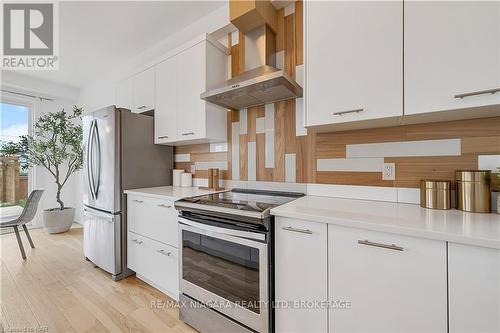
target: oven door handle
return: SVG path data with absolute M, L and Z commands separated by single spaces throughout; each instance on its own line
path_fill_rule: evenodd
M 244 238 L 250 240 L 265 241 L 266 239 L 265 234 L 247 231 L 237 230 L 219 227 L 213 226 L 207 224 L 199 223 L 179 216 L 178 220 L 181 225 L 185 225 L 193 227 L 199 230 L 199 232 L 205 235 L 211 236 L 213 234 L 225 235 L 240 238 Z M 213 236 L 217 237 L 216 235 Z

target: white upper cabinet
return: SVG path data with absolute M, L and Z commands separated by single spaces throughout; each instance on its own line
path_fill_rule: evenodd
M 155 127 L 155 143 L 158 144 L 169 142 L 177 140 L 177 84 L 177 57 L 172 57 L 156 65 L 156 103 L 155 119 L 154 123 Z
M 134 108 L 131 110 L 134 112 L 140 113 L 153 110 L 155 107 L 155 73 L 154 66 L 148 69 L 133 76 L 133 88 Z
M 156 66 L 156 81 L 155 142 L 163 144 L 180 144 L 188 142 L 205 142 L 226 140 L 227 110 L 202 100 L 199 96 L 208 89 L 221 84 L 226 80 L 227 70 L 227 49 L 221 44 L 206 37 L 194 40 L 175 51 L 164 61 Z
M 403 1 L 372 2 L 340 1 L 307 1 L 305 13 L 305 41 L 306 45 L 305 62 L 306 115 L 305 126 L 313 126 L 335 124 L 339 129 L 341 124 L 384 118 L 384 125 L 398 124 L 403 112 Z
M 448 243 L 449 305 L 449 333 L 484 332 L 500 332 L 500 250 L 452 243 Z
M 480 106 L 500 104 L 500 43 L 500 2 L 496 1 L 409 1 L 405 3 L 404 14 L 405 116 L 438 111 L 460 109 Z M 497 89 L 496 95 L 487 92 Z M 462 99 L 459 95 L 465 95 Z
M 446 259 L 446 242 L 422 239 L 393 234 L 328 225 L 329 299 L 331 306 L 329 313 L 330 332 L 447 332 L 447 292 Z M 350 302 L 348 308 L 342 308 L 342 301 Z
M 205 110 L 206 102 L 200 98 L 200 94 L 206 90 L 206 69 L 207 65 L 206 52 L 206 42 L 202 42 L 184 51 L 177 57 L 178 61 L 178 74 L 177 78 L 178 94 L 177 102 L 179 111 L 177 125 L 178 123 L 178 135 L 182 138 L 189 139 L 203 137 L 205 128 L 205 119 L 206 115 Z
M 134 105 L 133 100 L 133 79 L 132 77 L 119 82 L 118 82 L 116 86 L 116 90 L 115 103 L 117 107 L 126 109 L 133 110 Z
M 117 107 L 125 108 L 130 110 L 135 113 L 141 113 L 155 109 L 155 72 L 154 67 L 152 67 L 143 71 L 117 83 L 115 89 L 115 103 Z

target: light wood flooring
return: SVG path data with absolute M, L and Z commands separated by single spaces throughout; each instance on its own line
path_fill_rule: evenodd
M 49 235 L 42 228 L 29 231 L 37 248 L 31 249 L 23 232 L 21 236 L 26 249 L 27 261 L 22 260 L 14 234 L 2 235 L 0 239 L 1 277 L 0 300 L 0 332 L 19 331 L 14 329 L 29 329 L 26 331 L 46 332 L 197 332 L 179 320 L 177 308 L 171 298 L 133 276 L 118 282 L 111 281 L 110 275 L 99 269 L 83 258 L 82 244 L 83 228 L 75 228 L 64 234 Z

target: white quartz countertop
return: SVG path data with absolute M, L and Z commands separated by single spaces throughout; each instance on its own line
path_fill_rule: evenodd
M 486 214 L 470 213 L 454 210 L 438 210 L 424 209 L 417 205 L 396 203 L 312 196 L 306 196 L 296 200 L 272 209 L 271 214 L 278 216 L 339 225 L 418 237 L 500 249 L 500 214 Z
M 124 193 L 128 194 L 132 194 L 155 198 L 175 201 L 184 198 L 197 196 L 221 192 L 223 191 L 214 191 L 202 190 L 197 187 L 183 187 L 165 186 L 160 187 L 156 187 L 133 189 L 129 190 L 125 190 Z

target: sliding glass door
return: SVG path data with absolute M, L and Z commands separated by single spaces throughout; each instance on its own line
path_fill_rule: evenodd
M 32 173 L 26 168 L 27 155 L 18 149 L 21 136 L 28 134 L 31 126 L 32 108 L 33 104 L 27 101 L 5 98 L 3 95 L 0 104 L 0 216 L 2 221 L 19 215 L 26 203 L 26 200 L 33 185 Z

